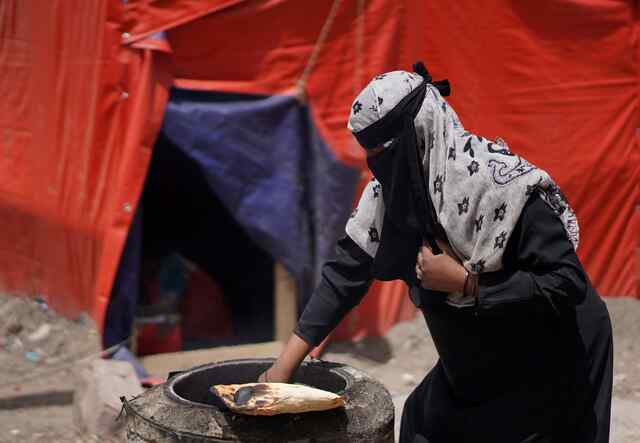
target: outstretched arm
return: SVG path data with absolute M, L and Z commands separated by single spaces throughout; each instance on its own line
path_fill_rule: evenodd
M 314 292 L 305 309 L 294 331 L 282 352 L 272 367 L 260 376 L 260 381 L 279 382 L 285 382 L 289 380 L 307 354 L 325 338 L 338 324 L 351 309 L 358 304 L 367 292 L 372 280 L 371 269 L 373 259 L 348 237 L 344 237 L 338 241 L 335 258 L 324 265 L 320 284 Z

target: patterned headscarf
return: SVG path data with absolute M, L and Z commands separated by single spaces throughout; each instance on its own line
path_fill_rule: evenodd
M 512 152 L 503 140 L 491 141 L 466 131 L 454 110 L 441 95 L 440 86 L 432 83 L 430 77 L 403 71 L 395 71 L 375 77 L 357 97 L 353 103 L 348 127 L 366 149 L 373 147 L 368 136 L 362 136 L 374 125 L 388 131 L 381 139 L 391 140 L 398 136 L 398 127 L 386 122 L 407 96 L 420 87 L 427 88 L 422 103 L 413 121 L 416 137 L 425 148 L 421 161 L 429 200 L 437 223 L 442 227 L 453 250 L 467 270 L 475 274 L 503 269 L 502 255 L 525 204 L 532 194 L 538 195 L 553 209 L 563 224 L 571 242 L 577 249 L 579 238 L 578 223 L 574 212 L 559 188 L 548 174 Z M 385 204 L 386 198 L 382 198 L 382 185 L 374 178 L 364 190 L 359 203 L 347 225 L 346 232 L 362 249 L 375 258 L 384 234 Z

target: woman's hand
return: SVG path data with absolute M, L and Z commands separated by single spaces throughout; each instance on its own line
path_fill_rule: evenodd
M 308 344 L 302 339 L 295 334 L 292 334 L 280 355 L 273 365 L 264 372 L 258 378 L 258 382 L 264 383 L 269 382 L 288 383 L 295 372 L 308 353 L 312 350 L 312 346 Z
M 277 361 L 274 365 L 269 368 L 259 376 L 258 381 L 260 383 L 288 383 L 292 377 L 292 372 L 279 367 Z
M 429 246 L 423 245 L 418 254 L 416 268 L 416 274 L 423 288 L 449 293 L 456 292 L 463 292 L 465 283 L 466 271 L 462 265 L 453 257 L 453 253 L 448 245 L 437 243 L 444 252 L 435 256 Z

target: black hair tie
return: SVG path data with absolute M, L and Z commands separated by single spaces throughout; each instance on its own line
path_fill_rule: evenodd
M 426 83 L 431 84 L 437 88 L 441 95 L 445 97 L 451 95 L 451 87 L 449 82 L 447 79 L 438 81 L 433 81 L 432 77 L 429 73 L 427 69 L 422 61 L 417 61 L 413 66 L 414 72 L 422 76 Z

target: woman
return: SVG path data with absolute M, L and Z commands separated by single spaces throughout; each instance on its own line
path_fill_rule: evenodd
M 433 82 L 421 62 L 415 66 L 416 73 L 397 71 L 377 76 L 359 95 L 353 104 L 348 126 L 365 150 L 373 177 L 346 227 L 347 236 L 338 241 L 335 258 L 324 265 L 321 283 L 310 300 L 290 340 L 275 364 L 260 377 L 262 381 L 287 381 L 310 350 L 319 343 L 363 297 L 373 279 L 406 281 L 413 302 L 422 310 L 441 359 L 409 397 L 402 416 L 400 442 L 608 442 L 612 380 L 612 336 L 608 310 L 591 285 L 575 253 L 578 241 L 578 226 L 574 213 L 549 175 L 511 152 L 502 140 L 493 142 L 465 131 L 455 112 L 442 97 L 449 92 L 448 82 Z

